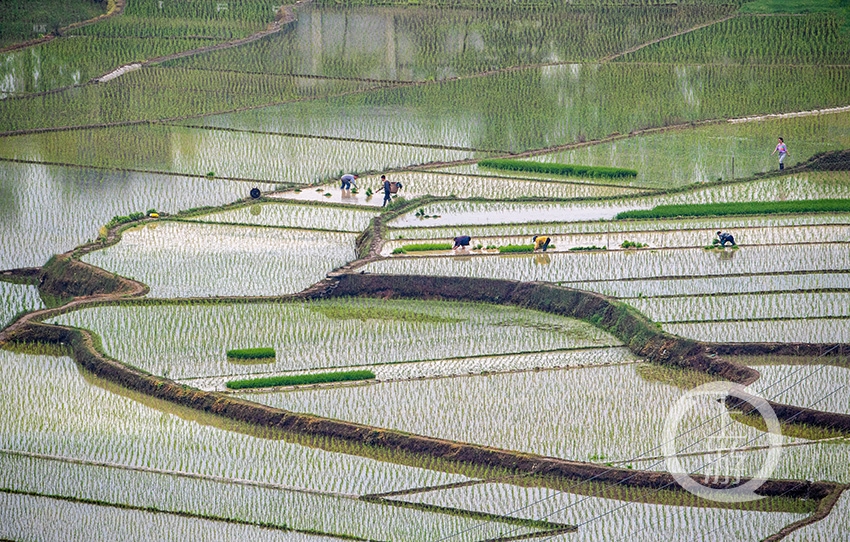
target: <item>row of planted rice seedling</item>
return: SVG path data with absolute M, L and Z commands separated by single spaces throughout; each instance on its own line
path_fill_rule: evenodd
M 475 527 L 494 534 L 507 525 L 457 515 L 406 508 L 390 507 L 353 498 L 304 493 L 260 485 L 223 483 L 217 480 L 203 480 L 145 472 L 133 472 L 105 467 L 59 463 L 47 460 L 0 456 L 0 463 L 9 474 L 4 483 L 10 490 L 104 503 L 235 521 L 250 524 L 267 524 L 274 527 L 343 535 L 360 539 L 377 539 L 388 535 L 394 540 L 420 540 L 423 535 L 433 538 Z M 530 532 L 530 528 L 521 528 L 520 533 Z M 218 495 L 215 499 L 208 498 L 211 494 Z
M 587 486 L 576 483 L 566 486 L 566 491 L 537 487 L 527 487 L 497 483 L 487 483 L 394 497 L 406 501 L 525 517 L 578 525 L 578 531 L 552 539 L 588 541 L 628 539 L 638 541 L 651 541 L 663 539 L 674 539 L 686 532 L 699 538 L 703 534 L 710 539 L 719 538 L 751 541 L 760 540 L 778 531 L 787 524 L 805 517 L 804 510 L 763 512 L 759 511 L 685 506 L 691 503 L 688 495 L 678 495 L 670 498 L 681 500 L 676 504 L 654 504 L 608 499 L 568 492 L 571 488 L 586 490 Z M 652 495 L 652 490 L 635 491 L 638 500 L 641 493 Z
M 15 317 L 21 313 L 39 309 L 44 307 L 44 303 L 39 295 L 38 289 L 35 285 L 21 284 L 0 281 L 0 329 L 5 328 Z
M 648 46 L 624 57 L 624 61 L 639 61 L 701 64 L 720 61 L 747 64 L 847 64 L 850 59 L 850 37 L 847 33 L 843 17 L 836 13 L 812 13 L 801 16 L 795 15 L 764 17 L 752 15 L 742 16 Z
M 624 461 L 654 449 L 650 456 L 658 455 L 666 413 L 684 391 L 662 382 L 642 379 L 636 364 L 442 379 L 388 382 L 367 386 L 342 387 L 284 392 L 254 393 L 244 396 L 250 400 L 292 411 L 313 413 L 317 415 L 440 438 L 562 458 L 597 462 Z M 691 451 L 714 449 L 706 439 L 721 421 L 735 424 L 736 430 L 752 438 L 760 438 L 759 444 L 767 443 L 759 430 L 732 421 L 723 404 L 707 401 L 690 413 L 682 429 L 691 429 L 685 443 Z
M 430 257 L 406 258 L 394 258 L 367 264 L 364 268 L 366 272 L 395 274 L 486 277 L 522 281 L 570 282 L 585 281 L 664 278 L 668 279 L 706 276 L 718 276 L 718 281 L 725 280 L 734 281 L 736 276 L 749 274 L 839 271 L 847 270 L 849 254 L 845 243 L 831 244 L 745 247 L 735 251 L 708 251 L 702 248 L 624 251 L 607 251 L 557 253 L 547 254 L 547 265 L 539 265 L 532 255 L 479 255 L 462 258 Z
M 719 292 L 708 295 L 683 295 L 679 297 L 651 298 L 634 298 L 629 300 L 629 304 L 637 308 L 655 322 L 666 323 L 737 320 L 761 320 L 799 318 L 850 318 L 850 292 L 793 292 L 767 293 L 763 291 L 758 293 L 730 294 Z M 682 294 L 689 294 L 683 290 Z
M 815 480 L 826 480 L 846 484 L 850 478 L 846 465 L 850 457 L 850 444 L 846 438 L 827 433 L 828 440 L 804 442 L 800 445 L 793 444 L 781 447 L 778 463 L 771 476 L 776 479 Z M 736 450 L 726 455 L 721 454 L 719 461 L 716 453 L 690 456 L 683 455 L 679 457 L 684 471 L 717 476 L 719 466 L 723 466 L 733 475 L 753 475 L 764 465 L 770 452 L 766 447 L 768 443 L 765 439 L 750 442 L 749 438 L 727 440 L 727 444 L 737 441 L 738 445 L 753 446 L 751 450 Z M 634 463 L 635 468 L 661 471 L 666 470 L 664 461 L 639 461 Z
M 232 424 L 160 402 L 154 402 L 80 371 L 71 358 L 38 356 L 0 350 L 4 407 L 8 414 L 0 422 L 0 441 L 5 452 L 18 452 L 94 462 L 107 462 L 119 467 L 155 470 L 231 480 L 241 479 L 253 483 L 339 494 L 370 494 L 464 481 L 467 477 L 430 469 L 424 459 L 421 467 L 396 464 L 391 453 L 376 460 L 341 448 L 338 444 L 309 439 L 293 440 L 281 434 L 268 433 Z M 50 460 L 50 468 L 58 475 L 65 471 L 67 463 L 61 460 Z M 4 461 L 15 454 L 2 453 L 0 459 Z M 2 488 L 9 489 L 8 478 L 4 478 Z
M 224 375 L 240 375 L 445 359 L 618 345 L 619 341 L 589 324 L 549 314 L 509 307 L 471 304 L 363 299 L 298 303 L 232 304 L 174 304 L 147 306 L 104 306 L 70 313 L 54 318 L 55 322 L 91 329 L 102 338 L 104 350 L 117 359 L 160 375 L 178 378 Z M 225 354 L 230 348 L 273 347 L 278 355 L 273 364 L 258 366 L 239 365 L 228 362 Z M 156 337 L 156 355 L 151 355 L 152 337 Z
M 78 126 L 163 119 L 207 114 L 310 98 L 362 89 L 365 85 L 357 82 L 308 80 L 285 76 L 204 71 L 178 68 L 147 67 L 129 72 L 107 83 L 87 86 L 72 93 L 64 92 L 40 96 L 0 101 L 0 132 L 62 126 Z
M 630 220 L 505 224 L 483 225 L 463 225 L 463 231 L 474 237 L 492 237 L 513 235 L 532 236 L 543 232 L 550 234 L 598 235 L 611 233 L 620 234 L 636 234 L 662 232 L 683 234 L 689 231 L 714 233 L 719 226 L 726 230 L 739 231 L 743 229 L 755 232 L 777 231 L 777 235 L 790 235 L 794 242 L 830 241 L 842 241 L 847 240 L 841 229 L 850 225 L 850 214 L 840 213 L 819 213 L 808 215 L 764 215 L 723 217 L 722 221 L 712 217 L 641 220 L 637 221 Z M 419 227 L 388 228 L 384 239 L 435 239 L 451 237 L 458 231 L 458 226 L 431 227 L 428 220 L 423 216 Z M 421 215 L 427 214 L 423 206 Z
M 87 82 L 123 65 L 208 45 L 209 41 L 190 38 L 155 39 L 145 38 L 124 38 L 120 39 L 83 36 L 73 36 L 55 40 L 30 48 L 23 49 L 2 55 L 4 61 L 0 70 L 5 82 L 0 97 L 46 91 Z
M 105 14 L 106 6 L 96 2 L 80 1 L 78 2 L 61 2 L 62 10 L 54 9 L 58 2 L 39 2 L 35 4 L 29 3 L 7 2 L 0 4 L 0 49 L 26 40 L 35 39 L 46 33 L 79 21 L 84 21 Z
M 784 272 L 763 274 L 748 274 L 725 279 L 716 276 L 667 278 L 663 277 L 623 281 L 619 280 L 563 281 L 563 285 L 583 290 L 588 290 L 619 298 L 639 298 L 661 296 L 676 296 L 686 293 L 693 296 L 702 295 L 737 294 L 774 291 L 801 292 L 816 290 L 825 290 L 846 289 L 850 281 L 850 273 L 837 271 L 823 273 L 807 272 L 789 274 Z
M 239 113 L 211 121 L 255 130 L 258 124 L 272 131 L 422 144 L 458 146 L 488 151 L 514 152 L 549 147 L 643 129 L 717 118 L 734 118 L 771 111 L 786 112 L 847 105 L 845 98 L 850 92 L 850 79 L 845 68 L 817 66 L 682 66 L 612 63 L 597 65 L 562 65 L 528 69 L 432 84 L 377 89 L 372 92 L 336 97 L 312 104 L 291 104 L 245 115 Z
M 539 11 L 451 10 L 417 9 L 410 6 L 399 9 L 377 7 L 373 9 L 305 6 L 299 9 L 294 29 L 237 49 L 226 49 L 194 58 L 178 60 L 175 64 L 211 69 L 274 73 L 292 73 L 321 76 L 420 81 L 460 76 L 506 67 L 554 62 L 595 60 L 662 36 L 721 17 L 730 11 L 728 6 L 649 7 L 621 6 L 616 9 L 564 8 Z
M 789 542 L 829 542 L 834 538 L 835 533 L 850 532 L 850 493 L 845 490 L 830 514 L 825 518 L 813 524 L 808 525 L 800 529 L 789 534 L 786 538 Z
M 231 523 L 183 515 L 122 508 L 112 505 L 70 501 L 66 499 L 0 492 L 0 506 L 4 511 L 5 520 L 0 527 L 0 536 L 9 539 L 21 539 L 32 535 L 35 529 L 43 540 L 61 540 L 67 542 L 103 542 L 132 539 L 144 533 L 147 538 L 163 541 L 192 540 L 233 540 L 248 539 L 260 542 L 327 542 L 331 539 L 322 535 L 308 534 L 241 523 Z
M 459 198 L 514 199 L 532 197 L 557 199 L 592 198 L 624 196 L 636 193 L 635 189 L 584 183 L 540 181 L 536 180 L 496 178 L 484 176 L 451 175 L 422 171 L 412 171 L 393 174 L 393 180 L 401 181 L 405 188 L 405 196 L 409 198 L 417 195 L 454 196 Z
M 807 407 L 817 402 L 816 409 L 825 411 L 850 414 L 850 396 L 846 391 L 850 386 L 850 370 L 845 366 L 835 366 L 822 364 L 807 365 L 753 365 L 761 374 L 757 387 L 765 388 L 769 387 L 775 400 L 784 403 Z
M 605 248 L 612 250 L 623 248 L 676 248 L 702 246 L 711 246 L 712 240 L 716 235 L 717 221 L 713 227 L 683 231 L 652 231 L 610 232 L 571 234 L 554 234 L 545 226 L 537 226 L 535 235 L 547 234 L 551 239 L 552 246 L 548 249 L 561 251 Z M 747 246 L 804 243 L 821 243 L 850 242 L 850 227 L 844 226 L 812 226 L 800 228 L 789 227 L 736 229 L 734 238 L 738 244 Z M 510 244 L 530 244 L 534 236 L 528 234 L 508 236 L 473 236 L 471 248 L 495 249 Z M 394 240 L 384 244 L 382 254 L 387 255 L 412 245 L 408 240 Z M 468 230 L 457 227 L 453 231 L 469 234 Z M 451 249 L 451 239 L 447 239 L 446 249 Z M 722 228 L 729 229 L 725 223 Z
M 681 204 L 702 204 L 741 201 L 769 201 L 838 199 L 850 197 L 850 182 L 845 172 L 807 172 L 744 183 L 719 183 L 686 191 L 637 197 L 597 201 L 556 202 L 454 201 L 430 203 L 422 207 L 424 214 L 433 217 L 425 223 L 428 227 L 460 225 L 478 226 L 485 225 L 564 222 L 582 222 L 614 218 L 618 213 L 629 210 L 649 209 L 658 205 Z M 424 223 L 413 211 L 395 219 L 388 224 L 393 227 L 421 227 Z M 722 219 L 738 225 L 743 217 L 729 217 Z M 806 217 L 800 217 L 803 225 L 812 219 Z M 611 232 L 619 226 L 612 224 Z M 839 223 L 847 218 L 842 214 Z
M 846 343 L 850 341 L 850 318 L 826 318 L 824 319 L 794 319 L 679 323 L 664 324 L 663 328 L 667 332 L 705 342 L 755 342 L 760 343 L 781 342 L 804 343 Z
M 87 241 L 97 238 L 100 228 L 113 217 L 153 209 L 172 213 L 193 207 L 222 204 L 247 196 L 251 185 L 239 182 L 170 176 L 107 171 L 43 165 L 0 162 L 4 196 L 0 200 L 0 269 L 41 266 L 54 254 L 66 252 Z M 258 184 L 262 190 L 271 190 L 274 185 Z
M 55 162 L 89 166 L 171 172 L 190 175 L 246 179 L 264 182 L 295 183 L 307 184 L 349 172 L 376 170 L 439 161 L 463 160 L 473 155 L 468 152 L 378 143 L 372 144 L 305 137 L 288 137 L 279 135 L 158 125 L 139 125 L 34 134 L 7 138 L 0 157 L 26 160 Z
M 374 211 L 356 208 L 345 208 L 333 206 L 302 205 L 296 204 L 265 202 L 227 210 L 195 215 L 187 219 L 193 221 L 261 226 L 354 232 L 361 232 L 367 228 L 371 220 L 378 213 Z
M 372 371 L 378 381 L 436 378 L 537 370 L 633 363 L 639 360 L 626 347 L 607 346 L 599 348 L 592 347 L 522 354 L 485 355 L 470 357 L 458 357 L 426 361 L 404 362 L 373 365 L 354 366 L 349 368 Z M 227 391 L 226 383 L 233 377 L 185 378 L 185 382 L 194 387 L 212 391 Z M 290 373 L 293 375 L 304 374 L 303 371 Z M 262 366 L 258 366 L 255 370 L 262 371 Z
M 124 232 L 122 240 L 116 245 L 86 255 L 83 260 L 104 269 L 139 281 L 151 287 L 149 296 L 163 298 L 225 296 L 266 296 L 296 293 L 324 278 L 327 273 L 355 258 L 354 245 L 356 234 L 309 230 L 295 230 L 181 222 L 154 222 Z

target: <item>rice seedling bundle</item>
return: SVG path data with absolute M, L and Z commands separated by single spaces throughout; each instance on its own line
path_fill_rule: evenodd
M 249 379 L 233 380 L 227 382 L 227 388 L 236 390 L 243 389 L 291 386 L 356 381 L 370 380 L 375 378 L 375 373 L 369 370 L 357 370 L 355 371 L 341 371 L 280 376 Z
M 639 218 L 659 218 L 701 216 L 715 216 L 759 214 L 819 213 L 845 213 L 850 211 L 850 200 L 843 199 L 825 200 L 808 200 L 776 201 L 729 202 L 717 204 L 675 205 L 662 205 L 648 210 L 618 212 L 617 219 Z
M 565 176 L 612 178 L 617 179 L 622 178 L 637 177 L 637 170 L 599 166 L 590 166 L 567 164 L 545 163 L 521 160 L 499 159 L 486 159 L 478 162 L 479 167 L 499 169 L 522 172 L 526 171 Z

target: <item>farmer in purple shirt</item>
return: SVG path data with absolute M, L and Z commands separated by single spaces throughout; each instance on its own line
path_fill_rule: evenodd
M 779 169 L 782 170 L 784 169 L 784 165 L 785 157 L 789 154 L 786 146 L 782 137 L 778 137 L 778 143 L 774 150 L 771 154 L 772 155 L 778 152 L 779 154 Z

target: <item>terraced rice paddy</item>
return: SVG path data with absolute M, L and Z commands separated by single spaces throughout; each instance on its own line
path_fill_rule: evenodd
M 757 540 L 804 516 L 791 513 L 748 512 L 733 510 L 694 508 L 638 503 L 625 503 L 621 501 L 585 496 L 543 488 L 531 488 L 502 484 L 480 484 L 465 487 L 401 496 L 404 501 L 485 511 L 490 513 L 513 514 L 525 517 L 543 518 L 571 524 L 580 524 L 588 519 L 604 515 L 608 521 L 592 523 L 589 529 L 553 538 L 553 540 L 616 540 L 623 537 L 632 540 L 657 540 L 676 536 L 683 529 L 699 533 L 710 533 L 709 538 L 717 537 L 739 540 Z
M 174 222 L 154 222 L 124 232 L 122 241 L 117 245 L 89 254 L 84 261 L 150 285 L 152 297 L 168 298 L 181 297 L 242 296 L 275 295 L 295 293 L 322 279 L 329 272 L 354 258 L 354 234 L 308 230 L 260 229 L 239 226 Z
M 305 137 L 286 137 L 273 134 L 202 130 L 173 126 L 124 126 L 118 128 L 38 134 L 10 138 L 0 156 L 21 160 L 41 160 L 78 165 L 114 168 L 131 168 L 152 171 L 219 177 L 277 183 L 308 184 L 351 171 L 379 170 L 407 165 L 470 158 L 472 153 L 388 144 L 370 144 Z M 114 153 L 110 145 L 92 145 L 98 141 L 117 143 L 127 150 L 118 154 Z M 90 155 L 78 149 L 89 149 Z M 143 145 L 136 145 L 135 141 L 144 141 Z
M 212 223 L 264 226 L 287 228 L 305 228 L 313 230 L 359 232 L 365 230 L 376 213 L 372 211 L 357 209 L 348 209 L 328 206 L 296 205 L 280 203 L 260 203 L 234 209 L 196 215 L 187 220 Z
M 391 303 L 366 299 L 315 303 L 238 304 L 123 306 L 93 308 L 57 317 L 54 321 L 90 329 L 102 337 L 105 350 L 116 358 L 155 373 L 176 378 L 244 374 L 427 361 L 507 354 L 539 353 L 548 351 L 619 345 L 618 340 L 588 324 L 539 312 L 488 305 L 396 301 Z M 228 349 L 254 347 L 258 341 L 275 348 L 277 356 L 274 364 L 258 366 L 231 364 L 224 355 Z M 150 357 L 150 339 L 155 336 L 158 345 L 156 357 Z
M 751 387 L 774 402 L 850 415 L 847 345 L 850 341 L 850 216 L 846 212 L 616 220 L 617 213 L 662 205 L 850 199 L 850 177 L 842 163 L 801 167 L 813 156 L 850 148 L 850 36 L 844 12 L 826 5 L 821 13 L 763 13 L 778 6 L 704 1 L 652 6 L 589 2 L 556 7 L 542 0 L 474 2 L 317 2 L 127 0 L 121 13 L 83 26 L 61 27 L 99 14 L 70 1 L 58 15 L 55 0 L 36 0 L 22 10 L 0 5 L 0 45 L 59 31 L 38 43 L 0 54 L 0 328 L 26 313 L 65 302 L 92 265 L 148 286 L 141 299 L 96 298 L 34 318 L 91 332 L 64 332 L 22 321 L 0 333 L 51 338 L 52 344 L 7 345 L 0 360 L 0 539 L 77 540 L 494 540 L 762 540 L 811 515 L 820 501 L 784 495 L 749 504 L 716 504 L 672 487 L 633 486 L 629 470 L 666 472 L 662 430 L 674 404 L 711 375 L 653 364 L 668 353 L 636 349 L 655 330 L 747 352 L 792 342 L 823 356 L 719 356 L 757 369 L 762 375 Z M 709 477 L 754 476 L 770 457 L 769 436 L 758 423 L 707 397 L 686 414 L 674 442 L 683 470 Z M 463 277 L 537 281 L 610 295 L 614 315 L 641 313 L 658 326 L 617 338 L 593 324 L 611 324 L 596 311 L 577 320 L 523 307 L 436 299 L 435 291 L 504 303 L 499 284 L 464 281 Z M 850 484 L 850 446 L 846 432 L 785 425 L 773 478 Z M 476 164 L 490 157 L 636 169 L 637 177 L 616 180 L 494 170 Z M 225 386 L 233 380 L 354 370 L 375 374 L 368 380 L 234 391 Z M 846 491 L 826 518 L 791 533 L 785 540 L 840 540 L 848 537 Z M 629 473 L 625 484 L 540 475 L 556 457 Z M 458 235 L 471 235 L 470 250 L 391 254 L 404 244 L 449 242 Z M 498 255 L 497 246 L 526 245 L 542 233 L 553 238 L 547 253 Z M 276 357 L 249 364 L 228 358 L 228 349 L 273 348 Z M 733 232 L 739 247 L 707 250 L 717 230 Z M 776 137 L 789 143 L 788 171 L 777 175 Z M 85 263 L 31 271 L 62 252 Z M 385 209 L 380 175 L 404 186 Z M 372 297 L 338 297 L 354 283 L 370 285 Z M 125 364 L 148 375 L 130 377 L 100 364 Z M 421 290 L 423 299 L 399 299 L 394 286 Z M 343 173 L 359 174 L 356 190 L 340 190 Z M 111 375 L 108 382 L 80 367 L 81 363 Z M 108 363 L 86 350 L 89 335 Z M 546 298 L 551 289 L 516 289 Z
M 30 536 L 36 528 L 36 533 L 42 540 L 75 542 L 104 541 L 132 538 L 144 532 L 153 539 L 167 541 L 188 540 L 193 541 L 214 538 L 225 541 L 236 541 L 248 538 L 262 542 L 330 542 L 336 538 L 241 524 L 233 524 L 222 521 L 155 512 L 119 508 L 114 506 L 72 502 L 56 498 L 4 493 L 0 493 L 0 503 L 6 512 L 8 521 L 0 527 L 0 535 L 12 539 Z
M 191 207 L 223 204 L 247 196 L 252 185 L 230 181 L 212 182 L 206 179 L 62 167 L 34 163 L 28 164 L 0 162 L 0 171 L 3 175 L 2 194 L 0 202 L 0 267 L 7 269 L 43 265 L 53 254 L 65 252 L 98 236 L 99 229 L 114 217 L 153 209 L 173 213 Z M 274 185 L 260 184 L 262 190 L 272 190 Z
M 43 308 L 44 304 L 39 295 L 37 287 L 33 285 L 17 284 L 0 281 L 0 300 L 2 300 L 2 305 L 0 305 L 0 326 L 4 327 L 13 321 L 14 318 L 19 314 Z
M 298 412 L 313 412 L 324 416 L 462 442 L 485 443 L 501 448 L 569 459 L 619 461 L 639 456 L 659 445 L 665 411 L 683 392 L 663 383 L 644 381 L 633 366 L 617 366 L 472 377 L 464 379 L 445 379 L 388 383 L 364 387 L 352 387 L 302 392 L 250 394 L 251 400 Z M 707 406 L 693 422 L 727 415 L 723 407 L 716 404 Z M 687 436 L 688 440 L 699 441 L 708 432 L 705 427 Z M 743 435 L 747 440 L 765 435 L 753 429 Z M 689 451 L 702 450 L 702 442 Z M 511 395 L 515 401 L 502 401 Z

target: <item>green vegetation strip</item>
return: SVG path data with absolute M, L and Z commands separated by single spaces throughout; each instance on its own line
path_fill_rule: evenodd
M 530 244 L 526 245 L 508 245 L 502 246 L 498 248 L 499 253 L 529 253 L 534 251 L 534 245 Z
M 236 380 L 227 382 L 226 386 L 230 389 L 241 389 L 284 386 L 303 385 L 308 384 L 364 380 L 374 379 L 375 375 L 372 371 L 366 370 L 319 373 L 270 377 L 242 380 Z
M 275 358 L 275 352 L 273 348 L 265 347 L 259 348 L 237 349 L 227 350 L 227 357 L 235 359 L 254 359 Z
M 622 212 L 616 215 L 615 219 L 630 219 L 717 216 L 771 214 L 796 213 L 845 212 L 850 211 L 850 199 L 825 199 L 817 200 L 782 201 L 766 202 L 739 202 L 704 204 L 661 205 L 648 210 L 636 210 Z
M 424 251 L 430 251 L 449 250 L 453 247 L 451 243 L 423 243 L 419 244 L 410 244 L 399 247 L 393 250 L 391 254 L 404 254 L 409 252 Z
M 549 163 L 504 159 L 486 159 L 478 162 L 478 166 L 496 169 L 542 173 L 569 176 L 617 178 L 637 177 L 637 170 L 600 166 L 589 166 L 553 163 Z

